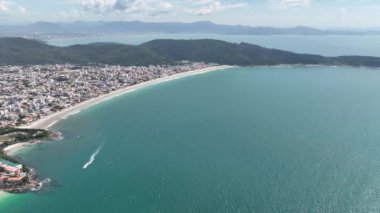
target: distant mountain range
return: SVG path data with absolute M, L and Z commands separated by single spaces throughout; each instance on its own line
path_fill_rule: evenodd
M 56 23 L 44 22 L 39 22 L 32 24 L 26 25 L 4 26 L 6 25 L 0 26 L 0 36 L 32 36 L 70 34 L 74 35 L 115 34 L 146 33 L 196 33 L 219 34 L 246 35 L 322 35 L 355 35 L 380 34 L 380 29 L 358 30 L 322 30 L 308 27 L 300 26 L 292 28 L 256 27 L 237 25 L 222 25 L 209 22 L 179 23 L 175 22 L 159 23 L 149 23 L 137 21 L 129 22 L 118 21 L 110 22 L 79 22 Z
M 270 49 L 247 43 L 230 43 L 222 41 L 209 39 L 195 40 L 155 40 L 139 45 L 126 45 L 114 43 L 97 43 L 85 45 L 76 45 L 65 47 L 60 47 L 52 46 L 40 41 L 21 38 L 0 38 L 0 65 L 20 65 L 69 63 L 81 65 L 85 65 L 93 63 L 99 63 L 117 65 L 143 65 L 174 64 L 183 60 L 198 62 L 215 63 L 229 65 L 251 66 L 262 65 L 280 65 L 284 64 L 297 65 L 335 65 L 380 67 L 380 58 L 376 57 L 358 56 L 324 57 L 319 55 L 303 54 L 298 54 L 274 49 Z

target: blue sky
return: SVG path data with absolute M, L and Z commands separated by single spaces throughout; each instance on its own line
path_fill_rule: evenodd
M 49 21 L 56 22 L 81 20 L 86 21 L 111 20 L 123 20 L 127 21 L 136 20 L 155 22 L 175 21 L 184 22 L 202 21 L 206 20 L 222 24 L 238 24 L 256 26 L 270 26 L 285 27 L 302 25 L 323 28 L 363 28 L 380 27 L 380 0 L 375 0 L 0 0 L 0 24 L 19 24 L 40 21 Z

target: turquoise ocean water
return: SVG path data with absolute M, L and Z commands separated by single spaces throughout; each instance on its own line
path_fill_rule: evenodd
M 41 178 L 52 178 L 52 182 L 43 192 L 14 195 L 0 201 L 0 212 L 12 213 L 109 212 L 380 212 L 380 70 L 360 68 L 326 67 L 257 67 L 253 68 L 236 68 L 189 77 L 145 88 L 84 110 L 56 124 L 53 129 L 62 131 L 65 137 L 62 141 L 41 143 L 23 150 L 18 155 L 22 160 L 37 170 Z M 97 151 L 93 161 L 86 169 L 82 168 Z

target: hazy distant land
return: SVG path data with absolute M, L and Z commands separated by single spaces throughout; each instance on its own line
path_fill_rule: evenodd
M 369 29 L 320 29 L 304 26 L 300 26 L 287 28 L 283 28 L 264 26 L 260 26 L 226 25 L 217 24 L 207 21 L 189 23 L 171 22 L 159 22 L 153 23 L 137 21 L 113 21 L 85 22 L 81 21 L 73 22 L 63 22 L 57 23 L 40 21 L 36 23 L 23 25 L 4 25 L 0 26 L 0 35 L 7 36 L 32 36 L 48 38 L 51 37 L 71 37 L 92 36 L 102 34 L 125 34 L 148 33 L 199 33 L 218 34 L 241 35 L 367 35 L 380 34 L 380 29 L 373 28 Z

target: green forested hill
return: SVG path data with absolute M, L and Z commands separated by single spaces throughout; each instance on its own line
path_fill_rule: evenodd
M 0 38 L 0 64 L 14 65 L 37 64 L 66 63 L 81 64 L 98 63 L 128 65 L 141 65 L 170 64 L 183 60 L 233 65 L 247 66 L 262 65 L 296 64 L 325 65 L 340 65 L 357 66 L 380 67 L 380 58 L 375 57 L 359 56 L 324 57 L 319 55 L 303 54 L 298 54 L 274 49 L 270 49 L 255 45 L 246 43 L 230 43 L 222 41 L 209 39 L 195 40 L 155 40 L 139 45 L 127 45 L 112 43 L 97 43 L 85 45 L 77 45 L 66 47 L 59 47 L 51 46 L 39 41 L 20 38 Z

